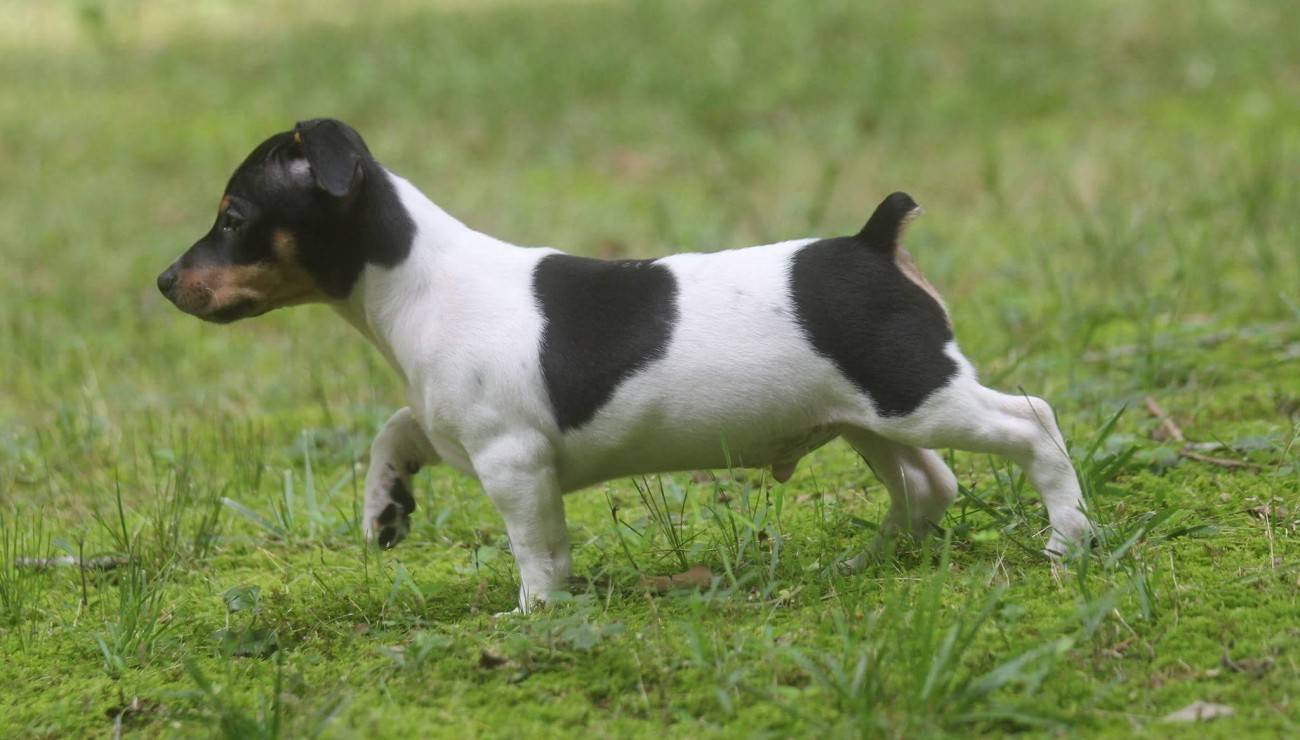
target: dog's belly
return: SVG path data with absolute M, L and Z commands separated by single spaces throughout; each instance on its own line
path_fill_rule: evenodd
M 715 433 L 680 431 L 676 434 L 652 433 L 629 436 L 622 444 L 585 450 L 568 444 L 561 457 L 559 471 L 561 487 L 566 493 L 608 480 L 631 476 L 693 470 L 732 468 L 758 468 L 792 466 L 802 457 L 838 436 L 838 432 L 829 425 L 814 425 L 795 429 L 738 429 L 720 430 Z
M 624 476 L 697 469 L 787 467 L 804 455 L 838 436 L 839 424 L 855 417 L 862 404 L 860 396 L 823 360 L 810 353 L 769 354 L 769 362 L 752 365 L 722 361 L 712 368 L 667 363 L 629 381 L 587 426 L 565 433 L 557 446 L 558 471 L 565 491 Z

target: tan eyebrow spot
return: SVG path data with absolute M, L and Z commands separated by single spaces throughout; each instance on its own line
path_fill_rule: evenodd
M 282 263 L 293 263 L 296 255 L 296 242 L 292 232 L 287 229 L 280 228 L 273 231 L 272 238 L 272 246 L 275 257 Z
M 230 196 L 223 196 L 220 202 L 218 212 L 223 213 L 230 207 L 231 201 Z

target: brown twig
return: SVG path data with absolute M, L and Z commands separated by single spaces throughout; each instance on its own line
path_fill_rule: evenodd
M 1206 455 L 1193 450 L 1180 427 L 1152 396 L 1145 396 L 1144 403 L 1147 411 L 1161 423 L 1151 436 L 1160 441 L 1169 440 L 1183 444 L 1176 454 L 1183 458 L 1231 469 L 1261 469 L 1260 465 L 1250 462 Z
M 648 591 L 663 593 L 669 591 L 677 589 L 695 589 L 702 590 L 709 587 L 712 582 L 713 575 L 707 566 L 697 565 L 684 572 L 666 576 L 659 576 L 641 575 L 641 587 Z
M 1189 459 L 1226 468 L 1241 469 L 1261 469 L 1261 465 L 1254 463 L 1226 458 L 1215 457 L 1195 452 L 1185 447 L 1178 452 L 1179 456 Z
M 1159 440 L 1173 440 L 1181 443 L 1186 441 L 1182 430 L 1172 418 L 1159 404 L 1152 396 L 1145 396 L 1144 403 L 1149 413 L 1161 422 L 1154 437 Z
M 86 559 L 69 556 L 64 556 L 47 558 L 27 557 L 19 557 L 13 562 L 17 568 L 35 570 L 44 570 L 57 567 L 78 567 L 84 571 L 93 570 L 108 571 L 126 565 L 129 561 L 126 557 L 110 555 Z

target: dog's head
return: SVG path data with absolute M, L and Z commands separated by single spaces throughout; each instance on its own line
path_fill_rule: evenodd
M 160 291 L 182 311 L 211 322 L 226 323 L 286 306 L 346 298 L 367 262 L 393 263 L 406 253 L 414 229 L 384 170 L 375 162 L 361 137 L 350 126 L 329 118 L 299 123 L 292 131 L 276 134 L 255 148 L 229 179 L 212 228 L 156 279 Z

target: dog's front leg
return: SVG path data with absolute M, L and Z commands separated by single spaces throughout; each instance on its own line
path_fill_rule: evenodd
M 402 408 L 391 416 L 372 443 L 369 467 L 366 480 L 363 526 L 367 540 L 377 541 L 382 548 L 390 548 L 402 540 L 410 530 L 410 516 L 416 505 L 412 493 L 411 478 L 420 468 L 437 462 L 437 456 L 425 433 L 420 429 L 409 408 Z
M 519 610 L 527 613 L 535 603 L 545 601 L 552 592 L 566 588 L 571 569 L 570 545 L 566 525 L 563 501 L 556 473 L 552 451 L 546 440 L 539 435 L 519 434 L 498 439 L 474 455 L 473 464 L 486 492 L 503 516 L 511 549 L 520 572 Z

